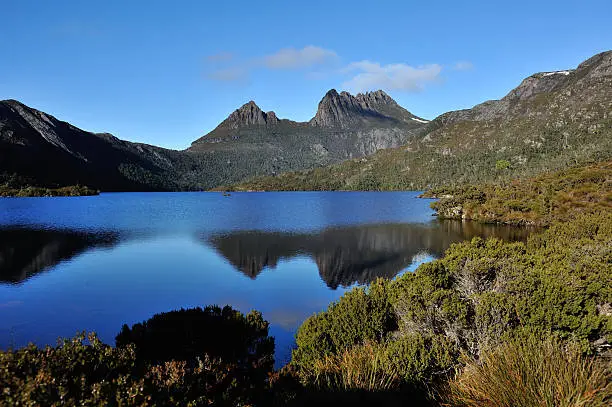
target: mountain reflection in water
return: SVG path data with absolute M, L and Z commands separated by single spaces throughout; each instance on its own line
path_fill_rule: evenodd
M 316 263 L 321 278 L 329 288 L 348 287 L 356 283 L 367 284 L 380 277 L 390 279 L 423 257 L 440 257 L 451 244 L 476 237 L 497 237 L 509 241 L 524 240 L 533 230 L 519 228 L 453 221 L 442 221 L 423 224 L 386 224 L 328 228 L 318 232 L 302 233 L 255 231 L 241 231 L 224 234 L 200 235 L 198 241 L 212 248 L 243 274 L 254 279 L 267 268 L 275 268 L 280 260 L 308 255 Z M 95 232 L 17 228 L 0 230 L 0 283 L 17 284 L 93 248 L 113 247 L 122 240 L 118 232 Z
M 110 247 L 116 244 L 119 240 L 118 234 L 113 232 L 103 233 L 68 231 L 21 229 L 0 229 L 0 283 L 14 284 L 23 282 L 35 275 L 53 267 L 59 263 L 70 259 L 94 247 Z
M 301 256 L 310 256 L 317 265 L 321 279 L 332 289 L 351 286 L 356 283 L 367 284 L 380 277 L 390 279 L 422 257 L 440 257 L 451 244 L 477 237 L 495 237 L 510 241 L 525 240 L 533 230 L 522 228 L 455 221 L 441 221 L 425 224 L 391 224 L 369 225 L 335 228 L 329 228 L 317 233 L 299 233 L 244 231 L 201 238 L 224 257 L 238 270 L 254 280 L 265 268 L 275 268 L 280 260 Z

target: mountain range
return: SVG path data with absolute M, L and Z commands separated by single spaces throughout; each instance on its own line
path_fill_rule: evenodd
M 369 92 L 355 96 L 330 90 L 323 98 L 313 119 L 302 123 L 278 118 L 274 112 L 263 112 L 252 100 L 239 108 L 211 132 L 193 142 L 190 148 L 179 152 L 150 145 L 125 141 L 106 133 L 91 133 L 14 100 L 0 101 L 0 172 L 4 182 L 27 183 L 39 186 L 57 186 L 83 184 L 106 191 L 155 190 L 194 190 L 209 189 L 224 183 L 237 182 L 256 175 L 272 175 L 282 172 L 332 164 L 348 159 L 371 154 L 380 149 L 402 145 L 425 125 L 426 121 L 405 110 L 383 91 Z
M 299 172 L 286 173 L 275 177 L 259 178 L 231 187 L 238 190 L 418 190 L 433 187 L 505 180 L 578 165 L 609 160 L 612 156 L 612 50 L 596 55 L 580 64 L 577 69 L 536 73 L 523 80 L 520 85 L 499 100 L 488 101 L 468 109 L 445 113 L 428 123 L 400 147 L 381 150 L 369 157 L 349 160 L 330 166 Z
M 107 191 L 201 190 L 239 183 L 234 189 L 412 189 L 509 177 L 610 158 L 612 150 L 612 50 L 594 56 L 572 70 L 537 73 L 529 77 L 500 100 L 488 101 L 469 109 L 445 113 L 430 122 L 414 115 L 399 105 L 382 90 L 352 95 L 346 92 L 328 91 L 320 102 L 315 116 L 309 122 L 297 122 L 280 118 L 273 112 L 265 112 L 252 100 L 232 113 L 211 132 L 193 142 L 187 150 L 178 151 L 121 140 L 107 133 L 91 133 L 14 100 L 0 101 L 0 184 L 45 186 L 49 187 L 81 184 Z

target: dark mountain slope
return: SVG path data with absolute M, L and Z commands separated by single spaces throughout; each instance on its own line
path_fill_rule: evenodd
M 172 169 L 175 152 L 147 145 L 127 142 L 118 139 L 109 134 L 97 134 L 84 131 L 43 112 L 30 108 L 14 100 L 0 101 L 0 172 L 6 174 L 15 174 L 37 185 L 50 186 L 58 186 L 76 184 L 85 184 L 105 190 L 173 190 L 175 186 L 166 174 Z
M 532 175 L 543 171 L 559 169 L 583 163 L 603 161 L 612 158 L 612 50 L 597 55 L 582 63 L 574 70 L 538 73 L 527 78 L 517 87 L 500 100 L 486 102 L 469 109 L 445 113 L 426 125 L 420 136 L 411 139 L 401 147 L 384 150 L 366 158 L 347 161 L 337 165 L 273 177 L 256 179 L 235 187 L 239 189 L 277 190 L 364 189 L 421 189 L 433 186 L 462 184 Z

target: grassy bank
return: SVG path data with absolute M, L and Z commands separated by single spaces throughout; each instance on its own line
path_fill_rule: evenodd
M 535 177 L 492 184 L 474 185 L 451 188 L 436 188 L 423 195 L 442 198 L 432 205 L 440 218 L 474 220 L 480 222 L 501 223 L 519 225 L 549 226 L 553 221 L 572 221 L 578 214 L 612 211 L 612 162 L 608 161 L 595 165 L 576 167 L 556 172 L 542 174 Z

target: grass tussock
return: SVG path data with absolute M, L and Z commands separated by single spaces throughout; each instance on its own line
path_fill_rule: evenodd
M 551 339 L 544 341 L 531 338 L 524 341 L 513 340 L 482 354 L 480 360 L 471 360 L 449 385 L 447 405 L 467 407 L 531 407 L 590 407 L 609 406 L 612 399 L 612 386 L 610 382 L 610 370 L 605 368 L 602 364 L 584 356 L 578 347 L 570 344 L 562 345 L 557 341 Z
M 306 380 L 317 387 L 337 391 L 363 390 L 370 391 L 387 391 L 396 389 L 400 383 L 400 373 L 393 365 L 388 363 L 378 346 L 368 343 L 367 344 L 348 349 L 337 355 L 329 355 L 316 361 L 311 369 L 306 374 Z

